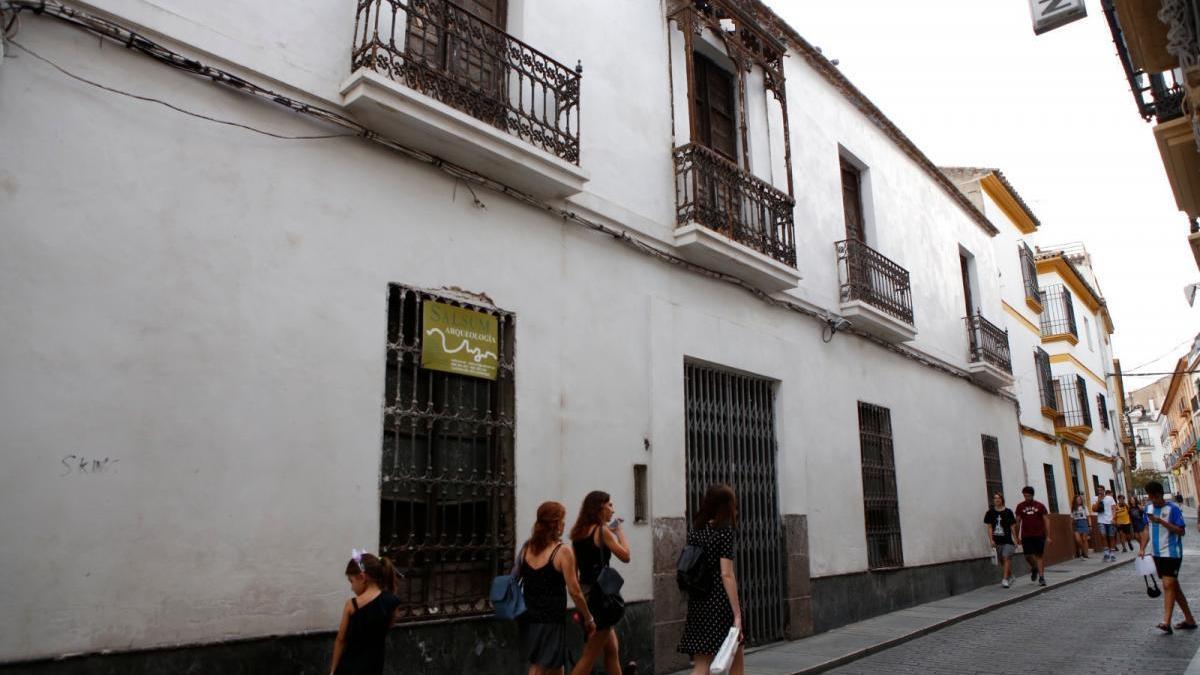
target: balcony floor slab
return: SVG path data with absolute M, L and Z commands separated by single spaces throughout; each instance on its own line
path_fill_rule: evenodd
M 681 257 L 700 265 L 738 277 L 766 292 L 772 293 L 796 287 L 802 278 L 798 270 L 737 242 L 698 223 L 691 222 L 675 230 L 675 244 Z
M 853 326 L 893 343 L 909 342 L 916 338 L 917 332 L 914 326 L 891 315 L 862 300 L 851 300 L 840 303 L 840 314 L 850 321 Z

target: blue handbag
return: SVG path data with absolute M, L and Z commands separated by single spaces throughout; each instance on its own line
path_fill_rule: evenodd
M 520 561 L 523 557 L 525 550 L 523 546 L 509 574 L 496 576 L 493 580 L 488 598 L 494 607 L 496 617 L 501 619 L 514 620 L 526 611 L 526 605 L 519 570 Z

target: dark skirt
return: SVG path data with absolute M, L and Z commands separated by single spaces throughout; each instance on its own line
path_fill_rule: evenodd
M 564 666 L 566 649 L 565 638 L 565 626 L 564 622 L 552 623 L 519 622 L 519 629 L 522 655 L 526 663 L 547 668 L 556 668 Z

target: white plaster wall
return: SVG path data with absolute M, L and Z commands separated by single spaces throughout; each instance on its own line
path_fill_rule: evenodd
M 1007 488 L 1021 462 L 1012 403 L 846 334 L 822 345 L 817 323 L 759 303 L 750 295 L 644 258 L 611 241 L 485 192 L 481 211 L 444 175 L 353 139 L 285 142 L 223 127 L 81 85 L 26 57 L 0 68 L 0 222 L 7 236 L 0 263 L 0 441 L 9 464 L 0 478 L 0 661 L 81 651 L 141 647 L 333 628 L 346 590 L 341 571 L 349 548 L 376 541 L 387 283 L 484 291 L 517 317 L 517 535 L 525 535 L 540 500 L 561 499 L 572 513 L 588 489 L 608 489 L 623 512 L 631 509 L 631 464 L 651 463 L 652 517 L 682 514 L 683 359 L 707 359 L 780 380 L 777 405 L 782 511 L 808 514 L 814 576 L 865 569 L 856 401 L 865 400 L 892 408 L 906 565 L 984 557 L 975 509 L 945 508 L 946 503 L 984 506 L 980 433 L 999 437 Z M 800 295 L 833 307 L 837 301 L 833 244 L 842 228 L 836 144 L 852 145 L 876 173 L 880 249 L 913 271 L 920 348 L 954 363 L 966 363 L 956 247 L 971 247 L 980 263 L 984 306 L 999 311 L 988 237 L 884 137 L 792 59 L 788 77 L 807 94 L 791 98 L 801 202 L 796 220 L 803 267 L 813 272 Z M 313 133 L 305 122 L 41 19 L 26 17 L 21 41 L 73 71 L 110 85 L 166 98 L 176 105 L 284 133 Z M 622 134 L 645 114 L 648 141 L 636 156 L 593 156 L 595 183 L 647 214 L 671 205 L 666 64 L 638 88 L 663 87 L 662 101 L 615 113 L 608 134 Z M 165 10 L 141 0 L 110 5 L 238 56 L 261 36 L 210 30 L 232 21 L 229 2 Z M 258 65 L 329 83 L 344 74 L 322 55 L 293 56 L 283 49 Z M 650 530 L 633 526 L 627 599 L 650 596 Z M 69 455 L 110 459 L 104 473 L 65 472 Z M 308 19 L 281 19 L 279 42 L 294 46 L 305 34 Z M 635 76 L 623 61 L 595 67 L 595 83 Z M 599 10 L 576 9 L 570 21 L 596 21 Z M 334 48 L 317 39 L 305 52 Z M 640 2 L 620 5 L 637 18 Z

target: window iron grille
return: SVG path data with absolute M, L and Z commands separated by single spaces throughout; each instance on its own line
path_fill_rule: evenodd
M 1102 394 L 1097 394 L 1097 410 L 1101 426 L 1104 430 L 1108 430 L 1110 428 L 1106 397 Z
M 968 330 L 971 362 L 982 362 L 990 364 L 1008 373 L 1012 372 L 1008 333 L 1006 329 L 1002 329 L 984 318 L 981 314 L 977 313 L 966 318 Z
M 903 566 L 901 527 L 899 515 L 892 427 L 889 409 L 859 401 L 859 418 L 860 440 L 868 562 L 871 569 L 895 568 Z
M 634 523 L 641 524 L 647 523 L 649 519 L 648 494 L 648 466 L 645 464 L 634 464 Z
M 417 621 L 489 613 L 488 592 L 492 578 L 510 566 L 514 556 L 514 406 L 513 315 L 397 285 L 389 286 L 384 421 L 382 452 L 380 537 L 382 550 L 392 559 L 403 576 L 397 589 L 401 621 Z M 500 363 L 495 381 L 421 368 L 422 303 L 435 300 L 495 315 L 499 324 Z
M 677 225 L 682 227 L 690 223 L 696 223 L 787 265 L 796 267 L 796 255 L 794 237 L 794 199 L 748 172 L 704 145 L 692 143 L 674 149 L 676 185 Z
M 1069 334 L 1078 339 L 1078 333 L 1071 294 L 1063 285 L 1052 285 L 1043 290 L 1044 303 L 1041 318 L 1041 337 L 1048 337 L 1058 335 Z
M 1086 383 L 1082 376 L 1060 376 L 1056 381 L 1057 404 L 1056 409 L 1063 422 L 1063 426 L 1070 427 L 1085 427 L 1092 428 L 1092 419 L 1090 407 L 1087 397 Z
M 687 513 L 689 528 L 706 489 L 714 483 L 727 483 L 736 490 L 739 508 L 736 536 L 736 568 L 748 642 L 757 645 L 784 637 L 786 616 L 785 595 L 786 568 L 784 535 L 779 507 L 773 381 L 696 363 L 687 362 L 685 366 L 686 456 Z
M 982 435 L 982 448 L 985 473 L 986 497 L 986 504 L 990 505 L 994 494 L 1004 495 L 1001 463 L 997 438 L 989 435 Z
M 580 86 L 582 67 L 569 68 L 450 0 L 358 0 L 350 70 L 369 69 L 443 103 L 573 164 L 579 164 Z
M 1041 306 L 1043 298 L 1038 279 L 1034 254 L 1026 242 L 1021 242 L 1019 248 L 1019 254 L 1026 298 L 1035 302 Z
M 1053 464 L 1043 464 L 1047 504 L 1048 508 L 1051 513 L 1059 513 L 1059 508 L 1057 490 Z
M 1035 347 L 1034 353 L 1035 367 L 1037 372 L 1040 402 L 1045 409 L 1057 411 L 1057 404 L 1054 382 L 1051 370 L 1051 366 L 1048 352 L 1039 347 Z
M 862 301 L 910 325 L 914 323 L 910 274 L 906 269 L 876 251 L 860 240 L 851 238 L 835 243 L 838 258 L 839 274 L 841 285 L 841 302 Z

